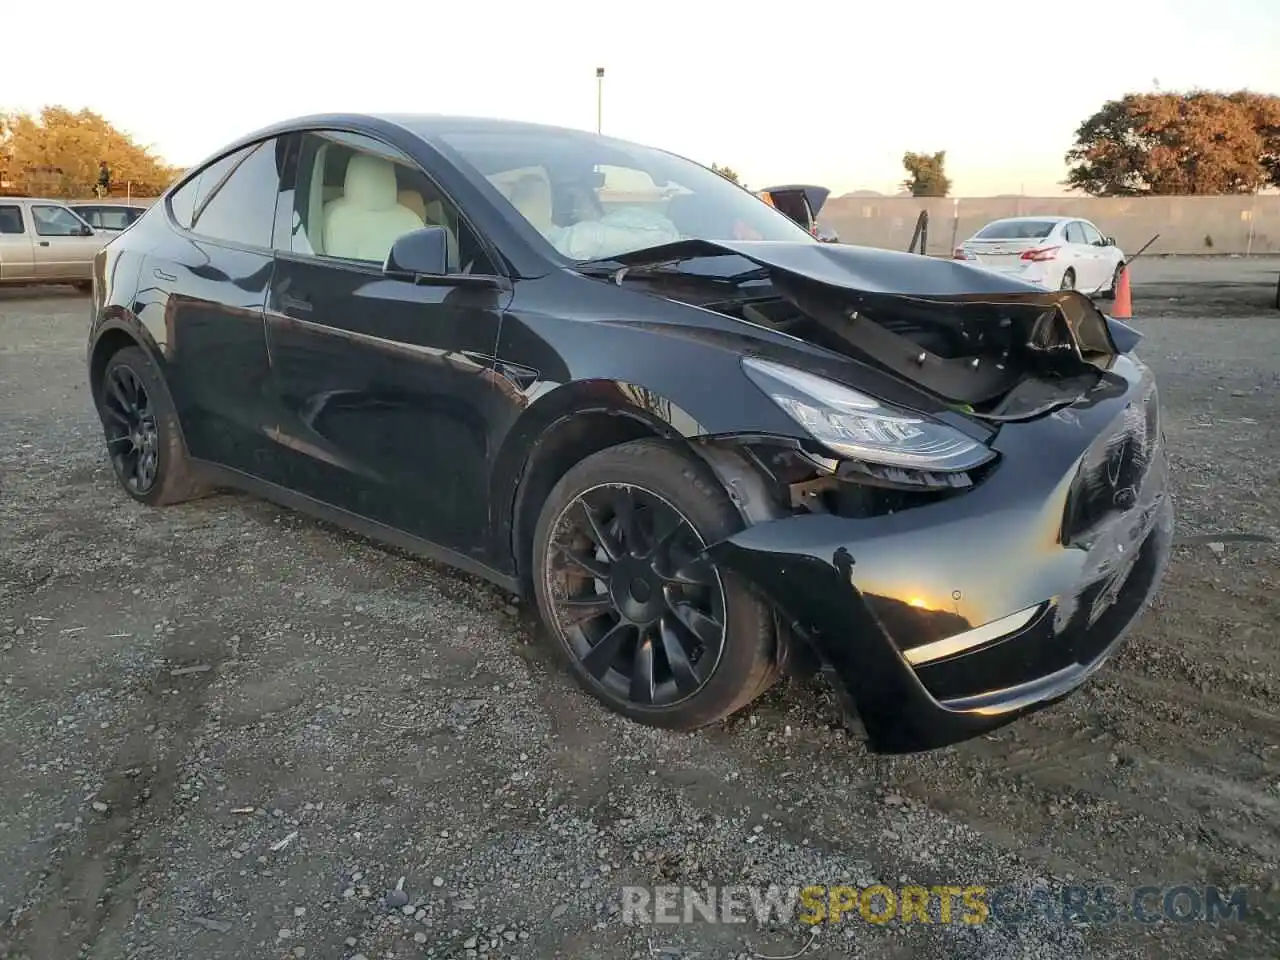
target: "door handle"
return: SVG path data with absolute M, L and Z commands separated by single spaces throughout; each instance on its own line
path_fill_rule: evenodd
M 288 294 L 281 294 L 279 297 L 280 306 L 285 309 L 289 309 L 304 312 L 308 312 L 312 310 L 312 304 L 308 299 L 298 297 Z
M 38 241 L 38 245 L 44 247 L 49 247 L 50 245 L 49 241 L 45 240 L 41 240 L 43 241 Z
M 153 275 L 156 279 L 164 281 L 176 281 L 176 275 L 171 275 L 158 268 L 153 268 Z

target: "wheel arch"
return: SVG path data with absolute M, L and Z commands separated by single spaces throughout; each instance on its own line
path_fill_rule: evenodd
M 129 316 L 121 311 L 107 314 L 94 335 L 89 355 L 89 382 L 93 397 L 97 397 L 107 363 L 112 355 L 127 347 L 139 347 L 155 358 L 156 352 L 153 345 L 148 345 L 145 330 L 134 320 L 131 324 Z
M 708 434 L 689 411 L 651 390 L 624 382 L 600 380 L 569 384 L 547 393 L 525 412 L 498 455 L 492 500 L 498 510 L 494 519 L 499 549 L 509 553 L 512 569 L 525 591 L 529 588 L 534 531 L 541 507 L 557 482 L 576 464 L 601 450 L 640 439 L 662 439 L 694 456 L 724 488 L 747 526 L 783 516 L 785 509 L 771 493 L 768 481 L 740 439 Z

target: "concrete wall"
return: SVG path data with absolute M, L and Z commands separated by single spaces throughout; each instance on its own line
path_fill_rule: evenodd
M 1252 253 L 1280 253 L 1280 196 L 1108 198 L 945 198 L 845 197 L 829 199 L 819 219 L 836 230 L 843 242 L 902 250 L 908 248 L 920 210 L 929 210 L 928 253 L 942 254 L 951 251 L 957 210 L 959 215 L 955 236 L 960 243 L 991 220 L 1009 216 L 1056 215 L 1079 217 L 1093 221 L 1104 234 L 1113 235 L 1124 252 L 1133 254 L 1155 234 L 1161 235 L 1146 252 L 1154 254 L 1243 254 L 1249 249 L 1252 224 Z

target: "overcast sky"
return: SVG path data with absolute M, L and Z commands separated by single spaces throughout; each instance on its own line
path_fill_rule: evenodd
M 81 0 L 71 4 L 8 4 L 0 108 L 31 110 L 50 103 L 94 109 L 175 164 L 190 165 L 240 133 L 298 114 L 340 110 L 409 111 L 506 117 L 591 129 L 596 125 L 596 66 L 604 66 L 603 131 L 665 148 L 701 161 L 730 164 L 752 186 L 798 181 L 822 183 L 840 192 L 864 187 L 891 193 L 902 178 L 902 152 L 946 149 L 955 194 L 1058 193 L 1074 128 L 1106 100 L 1132 90 L 1245 87 L 1280 94 L 1280 0 L 888 0 L 795 0 L 774 3 L 475 0 L 460 2 L 233 0 L 196 4 L 134 0 L 106 6 Z

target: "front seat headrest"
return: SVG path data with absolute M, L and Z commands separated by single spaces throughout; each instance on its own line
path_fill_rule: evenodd
M 394 166 L 390 161 L 366 154 L 356 154 L 349 159 L 345 175 L 344 195 L 347 200 L 366 210 L 385 210 L 397 206 L 397 184 Z

